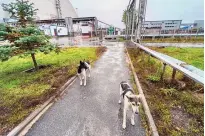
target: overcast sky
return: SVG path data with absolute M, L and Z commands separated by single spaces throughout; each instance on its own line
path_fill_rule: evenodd
M 170 20 L 174 19 L 179 20 L 177 19 L 183 20 L 183 23 L 191 23 L 195 21 L 193 20 L 203 20 L 204 18 L 204 0 L 147 0 L 147 7 L 146 20 L 152 21 L 153 20 Z M 123 28 L 124 26 L 122 22 L 121 21 L 123 10 L 125 9 L 129 2 L 129 0 L 70 0 L 73 5 L 74 8 L 77 8 L 77 10 L 79 17 L 94 16 L 95 16 L 100 20 L 111 24 L 115 26 Z

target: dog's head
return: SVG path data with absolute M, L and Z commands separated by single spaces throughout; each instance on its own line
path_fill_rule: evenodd
M 84 62 L 80 60 L 80 65 L 84 65 Z
M 85 61 L 80 61 L 80 68 L 86 68 L 86 66 L 84 62 Z
M 132 94 L 132 95 L 127 96 L 129 100 L 129 102 L 131 105 L 132 109 L 135 114 L 138 114 L 139 112 L 139 108 L 141 100 L 141 99 L 140 95 L 136 95 Z

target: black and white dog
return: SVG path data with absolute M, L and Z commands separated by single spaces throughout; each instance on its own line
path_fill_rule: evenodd
M 83 80 L 84 82 L 84 86 L 86 86 L 86 73 L 87 69 L 89 73 L 88 76 L 89 78 L 90 76 L 90 74 L 91 66 L 89 62 L 81 61 L 80 60 L 80 65 L 78 67 L 78 74 L 77 74 L 80 80 L 80 85 L 83 85 Z
M 132 111 L 131 120 L 131 124 L 134 125 L 135 125 L 134 117 L 136 113 L 137 115 L 139 111 L 140 100 L 141 101 L 140 95 L 135 95 L 133 91 L 133 90 L 128 83 L 124 81 L 120 83 L 120 97 L 119 104 L 121 104 L 121 100 L 123 96 L 124 102 L 123 117 L 123 122 L 122 126 L 124 130 L 126 127 L 126 114 L 128 109 L 131 109 Z

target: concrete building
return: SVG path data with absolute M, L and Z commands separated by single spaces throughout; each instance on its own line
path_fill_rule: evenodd
M 37 20 L 36 23 L 40 28 L 42 30 L 46 33 L 45 34 L 52 36 L 67 36 L 69 31 L 70 36 L 78 36 L 80 35 L 84 37 L 91 37 L 96 36 L 97 32 L 98 25 L 98 21 L 96 17 L 82 17 L 80 18 L 71 18 L 72 23 L 71 24 L 69 27 L 71 28 L 69 29 L 67 29 L 66 23 L 65 19 L 57 19 L 41 20 Z
M 198 29 L 204 29 L 204 20 L 196 20 L 195 19 L 193 28 Z
M 36 20 L 42 20 L 53 19 L 69 17 L 75 18 L 78 17 L 77 13 L 73 6 L 72 5 L 69 0 L 28 0 L 33 3 L 34 3 L 34 7 L 38 9 L 37 13 L 36 17 L 35 15 Z M 0 6 L 0 23 L 1 22 L 6 19 L 8 20 L 9 16 L 8 12 L 3 11 L 2 6 Z M 7 4 L 11 2 L 15 2 L 15 0 L 0 0 L 0 5 L 3 3 Z
M 145 21 L 145 23 L 143 25 L 143 29 L 145 32 L 146 33 L 161 33 L 159 32 L 165 33 L 169 33 L 169 31 L 175 31 L 179 29 L 181 24 L 182 20 L 163 20 L 159 21 Z

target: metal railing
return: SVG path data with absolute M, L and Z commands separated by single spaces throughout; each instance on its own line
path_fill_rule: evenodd
M 135 45 L 147 53 L 163 62 L 163 63 L 168 65 L 173 68 L 173 73 L 177 74 L 176 73 L 176 70 L 181 72 L 188 77 L 196 82 L 202 84 L 200 85 L 204 85 L 204 77 L 203 75 L 199 75 L 199 73 L 194 72 L 184 66 L 185 65 L 181 63 L 177 63 L 176 61 L 177 60 L 173 58 L 168 56 L 161 53 L 159 53 L 150 49 L 139 44 L 133 41 L 132 41 Z M 179 60 L 178 62 L 180 62 Z

